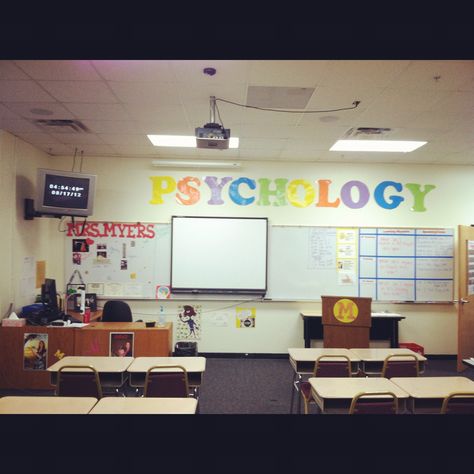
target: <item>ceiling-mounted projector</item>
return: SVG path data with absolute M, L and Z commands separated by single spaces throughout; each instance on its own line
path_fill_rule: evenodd
M 228 149 L 229 147 L 230 129 L 225 129 L 220 124 L 214 123 L 208 123 L 201 127 L 195 128 L 195 132 L 197 148 L 201 148 Z

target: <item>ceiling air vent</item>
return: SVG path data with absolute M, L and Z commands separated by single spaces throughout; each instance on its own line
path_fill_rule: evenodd
M 385 137 L 391 133 L 392 129 L 388 128 L 370 127 L 361 127 L 357 128 L 352 128 L 348 130 L 345 134 L 344 139 L 361 139 L 380 138 Z
M 70 119 L 37 119 L 32 122 L 43 130 L 53 133 L 89 133 L 90 131 L 83 123 L 78 120 Z

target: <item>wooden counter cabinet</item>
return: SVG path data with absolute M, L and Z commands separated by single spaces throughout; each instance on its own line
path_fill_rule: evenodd
M 95 322 L 75 331 L 75 355 L 88 356 L 110 356 L 110 333 L 133 333 L 133 357 L 145 357 L 149 356 L 160 357 L 166 357 L 171 355 L 172 347 L 172 323 L 165 324 L 164 327 L 158 327 L 146 328 L 144 322 Z

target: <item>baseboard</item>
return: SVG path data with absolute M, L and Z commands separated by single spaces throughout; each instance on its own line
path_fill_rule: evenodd
M 210 353 L 206 352 L 202 353 L 200 351 L 199 355 L 208 358 L 242 358 L 265 359 L 288 359 L 288 353 L 279 354 L 281 353 Z
M 288 359 L 288 353 L 226 353 L 200 352 L 199 355 L 208 358 L 241 358 L 264 359 Z M 429 360 L 456 360 L 458 355 L 447 354 L 425 354 L 425 357 Z
M 457 356 L 455 353 L 454 355 L 450 354 L 425 354 L 425 357 L 429 360 L 457 360 Z

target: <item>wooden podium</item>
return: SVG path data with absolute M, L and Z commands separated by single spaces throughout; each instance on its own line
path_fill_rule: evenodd
M 371 324 L 371 305 L 372 299 L 367 297 L 322 296 L 323 344 L 325 348 L 369 348 L 369 336 Z

